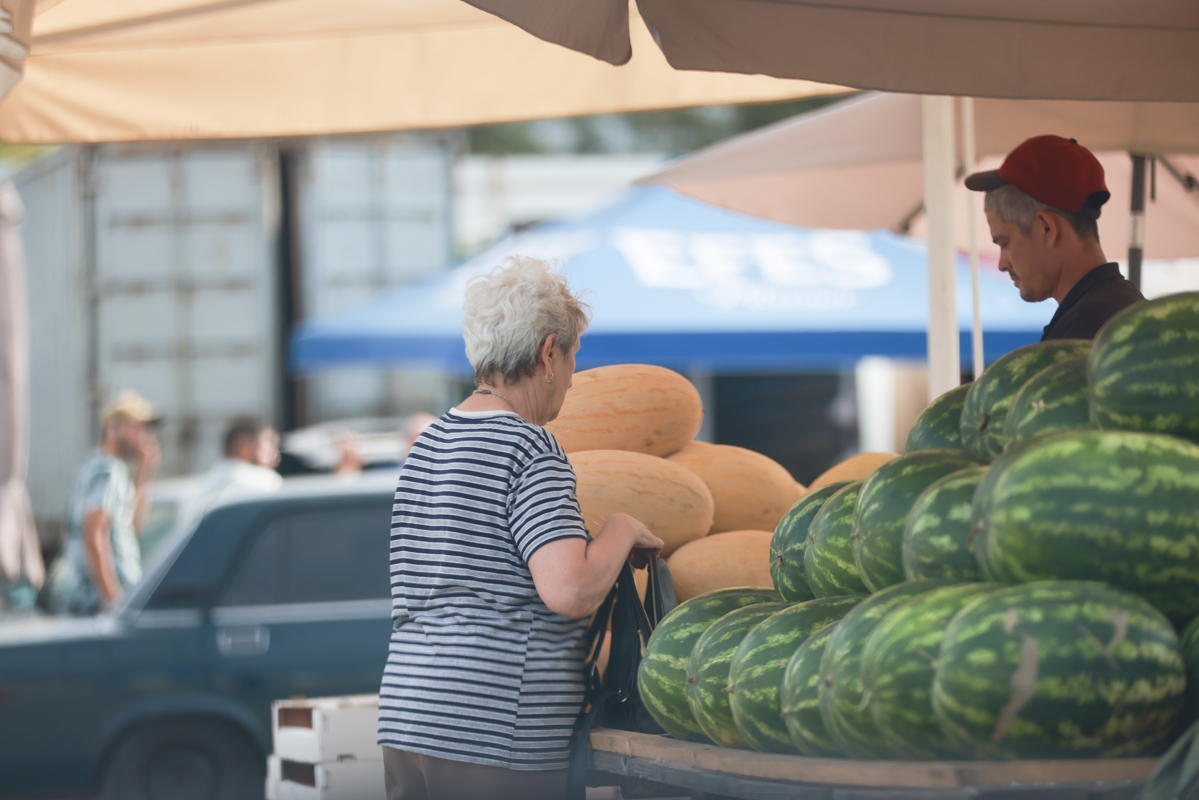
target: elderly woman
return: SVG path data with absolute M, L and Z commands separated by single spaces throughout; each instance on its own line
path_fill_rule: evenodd
M 616 513 L 593 539 L 588 536 L 576 497 L 576 477 L 560 445 L 543 426 L 557 417 L 572 381 L 580 335 L 588 325 L 587 309 L 546 263 L 516 257 L 488 277 L 469 286 L 464 306 L 466 353 L 475 371 L 476 391 L 418 436 L 400 474 L 393 514 L 390 560 L 394 627 L 380 694 L 379 724 L 388 800 L 471 798 L 559 798 L 564 794 L 570 735 L 583 701 L 584 635 L 588 617 L 606 596 L 626 559 L 659 551 L 663 543 L 634 518 Z

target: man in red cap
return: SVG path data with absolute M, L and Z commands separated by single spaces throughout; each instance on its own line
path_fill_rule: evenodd
M 1039 302 L 1051 297 L 1059 303 L 1058 310 L 1044 330 L 1042 341 L 1054 339 L 1091 339 L 1111 316 L 1131 304 L 1144 299 L 1137 288 L 1121 276 L 1117 264 L 1107 261 L 1100 245 L 1096 221 L 1102 205 L 1111 197 L 1104 180 L 1104 169 L 1091 152 L 1073 140 L 1047 134 L 1027 140 L 1010 153 L 998 170 L 975 173 L 966 178 L 967 188 L 985 192 L 985 212 L 994 242 L 1000 247 L 999 269 L 1009 274 L 1026 302 Z

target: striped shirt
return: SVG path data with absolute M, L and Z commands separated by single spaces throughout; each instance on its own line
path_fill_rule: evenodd
M 510 412 L 466 412 L 452 409 L 419 436 L 403 465 L 394 502 L 390 554 L 394 630 L 380 692 L 378 744 L 447 759 L 521 770 L 566 769 L 571 731 L 582 705 L 585 620 L 573 620 L 550 611 L 538 596 L 527 562 L 538 548 L 557 539 L 588 537 L 577 501 L 575 475 L 560 445 L 550 433 Z

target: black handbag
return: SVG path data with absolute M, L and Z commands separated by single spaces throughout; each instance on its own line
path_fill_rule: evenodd
M 644 648 L 656 624 L 677 604 L 673 583 L 665 563 L 651 556 L 644 602 L 639 598 L 632 570 L 628 563 L 624 564 L 615 584 L 593 618 L 586 634 L 587 656 L 585 671 L 585 702 L 573 735 L 568 776 L 567 800 L 583 800 L 585 793 L 587 755 L 591 730 L 595 725 L 639 732 L 659 734 L 666 733 L 648 713 L 637 689 L 637 673 Z M 600 674 L 598 660 L 611 621 L 611 645 L 606 669 Z

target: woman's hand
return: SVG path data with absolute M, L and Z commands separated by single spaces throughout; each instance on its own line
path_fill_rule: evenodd
M 537 550 L 529 560 L 529 568 L 539 595 L 548 608 L 555 613 L 574 618 L 589 617 L 606 597 L 626 560 L 644 566 L 650 554 L 660 552 L 664 543 L 643 524 L 627 514 L 614 514 L 608 518 L 593 540 L 587 541 L 581 538 L 563 539 L 548 543 Z

